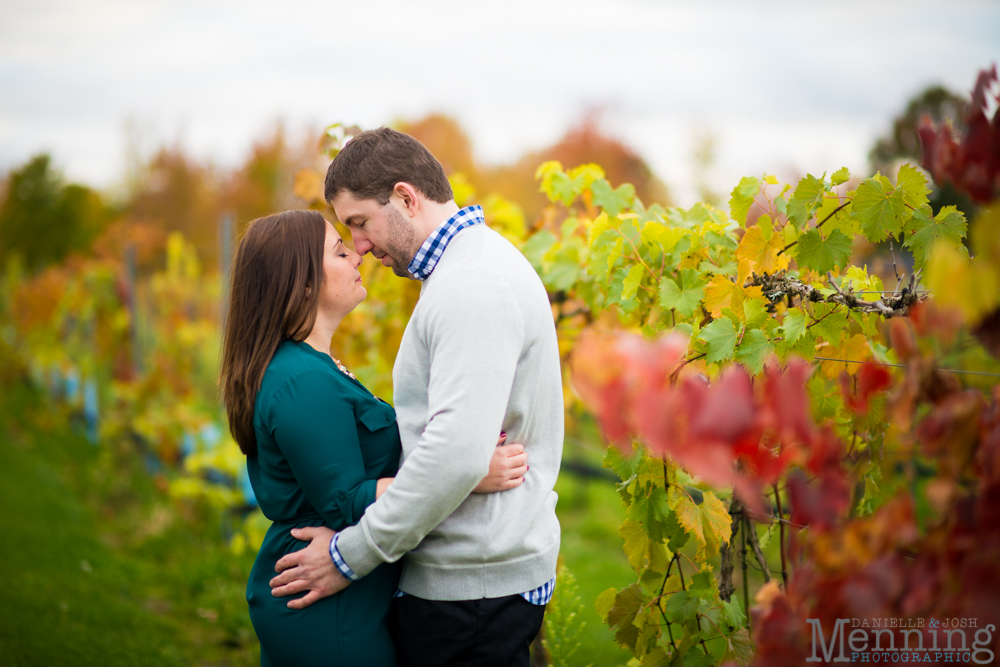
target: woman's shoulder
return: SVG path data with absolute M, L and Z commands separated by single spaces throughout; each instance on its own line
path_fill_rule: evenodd
M 336 375 L 337 371 L 331 360 L 327 362 L 322 355 L 307 344 L 285 339 L 279 346 L 272 358 L 264 374 L 258 396 L 258 400 L 269 400 L 279 393 L 287 393 L 290 386 L 303 386 L 317 385 L 326 390 L 336 390 L 339 386 Z

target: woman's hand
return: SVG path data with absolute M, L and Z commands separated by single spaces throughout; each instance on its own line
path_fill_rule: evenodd
M 376 495 L 376 499 L 382 496 L 394 480 L 394 477 L 390 477 L 386 478 L 380 478 L 377 480 Z
M 502 445 L 506 438 L 506 434 L 501 434 L 490 463 L 489 472 L 472 492 L 475 493 L 493 493 L 515 488 L 524 482 L 524 476 L 528 469 L 527 461 L 528 456 L 521 444 Z

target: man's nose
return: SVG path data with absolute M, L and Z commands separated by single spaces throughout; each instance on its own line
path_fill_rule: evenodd
M 355 250 L 359 255 L 363 255 L 369 252 L 373 248 L 373 244 L 367 239 L 362 236 L 352 233 L 352 238 L 354 242 Z

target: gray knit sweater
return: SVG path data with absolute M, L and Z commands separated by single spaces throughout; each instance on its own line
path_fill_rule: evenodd
M 393 484 L 365 513 L 358 524 L 344 530 L 338 539 L 339 552 L 354 572 L 363 576 L 382 562 L 393 562 L 406 554 L 400 589 L 428 600 L 464 600 L 501 597 L 534 589 L 554 577 L 560 541 L 554 485 L 560 465 L 563 437 L 563 400 L 559 350 L 550 306 L 541 280 L 520 252 L 501 236 L 482 224 L 463 229 L 452 239 L 431 276 L 423 284 L 419 300 L 403 336 L 393 372 L 396 409 L 404 460 Z M 508 432 L 507 443 L 524 443 L 531 466 L 524 483 L 513 490 L 491 494 L 469 494 L 486 474 L 500 430 Z

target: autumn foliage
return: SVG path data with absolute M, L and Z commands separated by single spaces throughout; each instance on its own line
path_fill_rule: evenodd
M 991 120 L 987 115 L 992 95 L 994 104 L 999 99 L 991 91 L 997 80 L 997 70 L 995 64 L 991 70 L 983 70 L 977 79 L 965 117 L 967 130 L 960 142 L 955 140 L 951 128 L 943 124 L 936 128 L 928 117 L 923 118 L 918 130 L 923 149 L 922 161 L 939 183 L 950 182 L 969 195 L 972 200 L 978 203 L 985 203 L 997 198 L 1000 188 L 1000 108 L 996 109 Z
M 610 444 L 604 463 L 616 473 L 624 517 L 619 533 L 635 582 L 607 590 L 593 604 L 638 666 L 801 665 L 813 654 L 812 618 L 829 631 L 839 618 L 976 619 L 979 628 L 1000 624 L 1000 261 L 999 117 L 985 118 L 996 70 L 979 76 L 963 137 L 924 124 L 924 166 L 938 182 L 948 181 L 983 205 L 972 222 L 953 206 L 932 210 L 926 173 L 907 163 L 895 173 L 860 177 L 843 168 L 785 183 L 769 173 L 742 178 L 732 191 L 727 212 L 704 202 L 685 209 L 653 201 L 666 193 L 637 156 L 585 125 L 555 146 L 506 170 L 477 168 L 466 138 L 446 119 L 436 116 L 408 127 L 444 158 L 459 204 L 482 203 L 488 224 L 515 244 L 535 267 L 549 294 L 562 352 L 569 424 L 597 423 Z M 41 379 L 50 369 L 73 369 L 101 380 L 105 436 L 130 456 L 134 441 L 183 473 L 172 478 L 167 492 L 178 499 L 204 498 L 226 507 L 244 502 L 233 485 L 211 482 L 213 466 L 236 479 L 242 460 L 228 438 L 218 450 L 185 452 L 185 440 L 218 419 L 214 375 L 222 275 L 203 270 L 199 256 L 225 258 L 213 223 L 224 209 L 237 212 L 236 226 L 274 208 L 307 205 L 335 218 L 322 198 L 322 168 L 357 128 L 333 124 L 322 136 L 318 158 L 283 158 L 283 138 L 256 147 L 244 170 L 213 185 L 212 174 L 165 150 L 151 163 L 152 185 L 135 197 L 125 219 L 107 227 L 87 258 L 76 257 L 5 289 L 5 316 L 23 332 L 13 345 Z M 361 269 L 370 297 L 343 322 L 333 343 L 338 355 L 376 394 L 390 395 L 392 361 L 419 287 L 396 279 L 367 261 Z M 882 273 L 854 263 L 854 248 L 890 241 L 909 252 Z M 167 231 L 166 218 L 187 219 L 186 238 Z M 750 587 L 750 570 L 763 581 Z M 996 632 L 986 647 L 997 651 Z
M 918 171 L 905 165 L 894 184 L 878 175 L 831 199 L 829 182 L 807 176 L 788 199 L 770 194 L 764 181 L 746 179 L 732 192 L 731 212 L 739 223 L 752 205 L 767 212 L 727 247 L 725 225 L 708 210 L 699 219 L 682 211 L 653 217 L 637 203 L 635 218 L 614 210 L 619 223 L 591 225 L 591 261 L 599 261 L 597 293 L 617 302 L 618 322 L 596 314 L 600 300 L 577 284 L 574 290 L 595 317 L 575 343 L 571 362 L 573 387 L 615 446 L 606 461 L 621 477 L 626 516 L 621 535 L 638 583 L 623 590 L 610 590 L 597 602 L 598 610 L 642 665 L 718 664 L 803 665 L 817 656 L 813 620 L 830 635 L 838 619 L 893 619 L 893 646 L 904 646 L 903 626 L 920 621 L 921 647 L 939 646 L 933 619 L 967 619 L 980 631 L 974 662 L 996 653 L 1000 611 L 1000 393 L 989 356 L 997 272 L 994 139 L 982 113 L 995 70 L 980 77 L 969 114 L 969 134 L 956 143 L 944 129 L 922 131 L 930 169 L 988 205 L 972 227 L 981 257 L 971 261 L 961 241 L 966 225 L 953 208 L 930 214 Z M 919 280 L 885 297 L 881 279 L 849 264 L 846 241 L 858 234 L 872 241 L 898 237 L 930 275 L 931 298 L 918 297 Z M 749 612 L 752 644 L 745 635 L 732 580 L 732 561 L 737 539 L 743 539 L 741 559 L 755 558 L 766 578 Z M 771 564 L 758 545 L 761 527 L 779 531 L 780 578 L 770 576 Z M 708 251 L 693 261 L 669 252 L 684 240 Z M 594 253 L 595 236 L 617 234 L 612 256 Z M 956 348 L 982 360 L 962 375 Z M 700 506 L 700 521 L 691 521 L 690 503 Z M 677 577 L 685 561 L 696 573 Z M 906 660 L 925 660 L 923 652 L 909 652 Z M 690 538 L 699 544 L 695 554 L 684 548 Z M 707 556 L 718 549 L 721 564 Z

